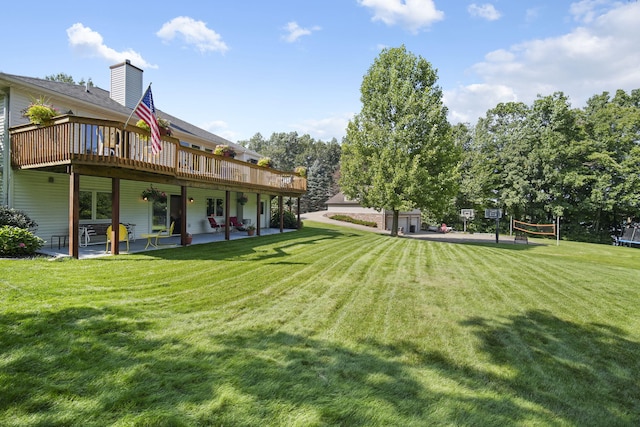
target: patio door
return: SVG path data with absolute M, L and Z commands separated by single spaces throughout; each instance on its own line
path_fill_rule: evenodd
M 263 228 L 268 228 L 268 223 L 265 222 L 265 201 L 261 200 L 259 210 L 260 208 L 260 227 Z
M 169 208 L 170 214 L 170 219 L 169 223 L 166 227 L 170 227 L 170 223 L 173 222 L 175 223 L 174 228 L 174 233 L 179 233 L 181 229 L 181 224 L 183 219 L 182 206 L 182 197 L 179 195 L 171 195 L 170 200 L 170 204 Z
M 154 232 L 166 229 L 168 227 L 167 222 L 167 200 L 161 202 L 155 199 L 152 203 L 152 232 Z

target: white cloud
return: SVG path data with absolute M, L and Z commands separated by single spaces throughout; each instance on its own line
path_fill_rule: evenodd
M 505 85 L 495 84 L 472 84 L 467 86 L 461 86 L 455 89 L 443 91 L 443 102 L 449 109 L 449 120 L 455 123 L 462 122 L 475 123 L 479 116 L 483 116 L 488 109 L 495 107 L 498 103 L 505 102 L 518 102 L 518 96 L 511 87 Z
M 615 8 L 593 16 L 589 24 L 577 27 L 570 32 L 561 36 L 527 41 L 502 49 L 487 53 L 483 62 L 474 64 L 471 68 L 480 79 L 475 84 L 456 88 L 446 92 L 446 104 L 450 110 L 450 118 L 473 122 L 498 103 L 516 100 L 530 104 L 539 95 L 546 96 L 560 90 L 570 97 L 573 107 L 581 107 L 589 97 L 606 91 L 613 92 L 618 89 L 629 91 L 640 87 L 640 51 L 637 47 L 640 39 L 640 2 L 618 3 Z
M 133 64 L 142 68 L 158 68 L 157 66 L 149 63 L 137 52 L 131 49 L 123 51 L 118 51 L 105 45 L 102 36 L 98 33 L 80 23 L 75 23 L 66 30 L 69 43 L 72 49 L 83 56 L 102 58 L 112 63 L 118 63 L 123 62 L 128 59 Z
M 444 13 L 436 9 L 435 5 L 433 0 L 358 0 L 360 5 L 372 9 L 374 13 L 372 21 L 381 21 L 390 26 L 399 25 L 406 28 L 413 33 L 417 33 L 420 29 L 428 27 L 433 23 L 444 19 Z
M 237 141 L 238 135 L 237 133 L 231 130 L 226 122 L 221 120 L 213 120 L 215 121 L 210 121 L 198 126 L 201 128 L 233 142 Z
M 572 3 L 570 7 L 570 13 L 574 16 L 574 20 L 586 23 L 592 22 L 597 16 L 602 14 L 608 7 L 612 6 L 612 0 L 580 0 L 580 1 Z
M 156 34 L 159 37 L 165 41 L 170 41 L 177 37 L 181 37 L 185 44 L 195 46 L 197 50 L 203 53 L 210 51 L 223 53 L 227 51 L 228 47 L 222 40 L 221 36 L 214 31 L 208 28 L 205 22 L 201 21 L 197 21 L 189 17 L 181 16 L 166 22 Z
M 501 17 L 501 13 L 497 10 L 495 8 L 492 4 L 486 3 L 488 4 L 478 5 L 474 3 L 468 6 L 467 11 L 473 16 L 479 17 L 491 21 L 497 20 Z
M 341 142 L 343 136 L 345 135 L 348 122 L 353 118 L 354 114 L 352 113 L 347 113 L 343 114 L 337 114 L 321 119 L 309 119 L 296 124 L 291 125 L 291 128 L 300 134 L 308 134 L 315 139 L 325 141 L 329 141 L 333 138 L 336 138 L 338 142 Z
M 292 43 L 301 37 L 307 35 L 311 35 L 313 31 L 318 31 L 321 29 L 318 25 L 311 28 L 303 28 L 298 25 L 296 21 L 293 21 L 288 23 L 283 29 L 288 33 L 282 38 L 287 42 Z

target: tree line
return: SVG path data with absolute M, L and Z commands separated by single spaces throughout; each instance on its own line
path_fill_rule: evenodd
M 335 138 L 326 142 L 314 139 L 306 134 L 301 136 L 294 132 L 287 133 L 273 133 L 267 140 L 258 132 L 248 140 L 238 141 L 238 143 L 251 150 L 258 152 L 262 155 L 271 158 L 276 169 L 285 170 L 292 170 L 300 166 L 305 167 L 307 172 L 307 193 L 300 198 L 300 208 L 303 213 L 326 209 L 326 201 L 339 191 L 338 184 L 339 168 L 341 153 L 341 146 Z
M 440 203 L 432 202 L 423 211 L 423 221 L 434 224 L 444 221 L 462 228 L 460 209 L 476 209 L 476 218 L 470 227 L 479 231 L 491 231 L 495 222 L 482 220 L 486 208 L 501 208 L 506 216 L 532 223 L 553 223 L 557 217 L 561 218 L 562 235 L 575 240 L 606 242 L 626 222 L 640 220 L 640 88 L 628 93 L 620 89 L 613 96 L 607 92 L 591 97 L 583 108 L 572 108 L 568 97 L 561 92 L 539 98 L 530 105 L 521 102 L 499 103 L 474 125 L 462 124 L 451 126 L 451 136 L 456 144 L 448 149 L 462 151 L 455 172 L 456 182 L 447 182 L 447 191 L 437 186 L 443 182 L 431 182 L 432 192 L 447 194 Z M 334 139 L 327 142 L 292 132 L 272 134 L 268 140 L 259 133 L 241 144 L 273 159 L 278 169 L 292 170 L 297 166 L 308 167 L 308 192 L 301 199 L 301 211 L 305 212 L 325 209 L 327 200 L 339 191 L 343 145 L 350 144 L 346 137 L 340 144 Z M 389 162 L 380 162 L 389 172 L 397 175 L 415 171 L 408 162 L 398 169 L 391 168 Z M 362 174 L 364 163 L 352 155 L 347 162 L 353 170 L 353 175 Z M 389 184 L 398 181 L 377 173 L 393 194 L 400 190 Z M 451 188 L 455 189 L 455 197 L 448 195 Z M 408 182 L 413 179 L 403 175 L 403 179 Z
M 486 207 L 502 208 L 509 216 L 532 223 L 550 223 L 560 216 L 563 234 L 572 239 L 591 241 L 610 242 L 610 235 L 618 232 L 623 223 L 637 221 L 640 216 L 640 88 L 628 93 L 620 89 L 613 96 L 607 92 L 592 96 L 583 108 L 571 108 L 568 97 L 561 92 L 539 98 L 529 105 L 519 102 L 502 103 L 490 110 L 473 127 L 462 124 L 454 126 L 454 134 L 458 145 L 463 148 L 459 191 L 449 211 L 444 216 L 454 221 L 461 208 L 473 208 L 482 213 Z

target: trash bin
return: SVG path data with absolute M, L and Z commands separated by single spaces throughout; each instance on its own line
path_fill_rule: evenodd
M 410 233 L 414 233 L 416 232 L 416 228 L 415 225 L 410 225 L 409 229 Z

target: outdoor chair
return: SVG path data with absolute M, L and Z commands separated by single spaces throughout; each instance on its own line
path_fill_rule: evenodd
M 207 217 L 208 220 L 211 228 L 213 228 L 215 233 L 216 232 L 221 231 L 222 227 L 224 227 L 224 225 L 217 223 L 217 222 L 214 217 L 210 216 L 211 217 Z
M 129 251 L 129 234 L 127 228 L 123 224 L 119 224 L 118 233 L 119 234 L 118 238 L 118 242 L 126 242 L 127 252 Z M 111 240 L 112 229 L 112 225 L 108 225 L 106 232 L 106 247 L 105 251 L 109 253 L 109 244 Z
M 171 237 L 173 233 L 175 225 L 175 222 L 172 222 L 170 226 L 169 230 L 162 230 L 156 233 L 144 234 L 141 235 L 142 238 L 147 238 L 147 243 L 145 247 L 145 251 L 150 245 L 157 248 L 159 245 L 159 239 Z
M 244 231 L 246 229 L 245 228 L 244 224 L 239 221 L 237 217 L 229 217 L 229 222 L 231 226 L 232 227 L 236 230 Z

